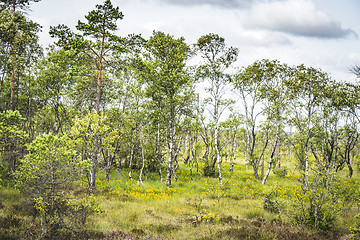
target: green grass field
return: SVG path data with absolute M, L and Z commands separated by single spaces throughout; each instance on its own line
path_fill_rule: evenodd
M 201 172 L 202 166 L 199 166 L 199 172 L 193 171 L 192 181 L 188 165 L 181 164 L 177 172 L 178 180 L 173 182 L 173 188 L 167 188 L 164 182 L 160 182 L 157 174 L 145 174 L 142 186 L 137 184 L 137 172 L 133 172 L 133 179 L 129 179 L 127 169 L 113 170 L 109 181 L 105 181 L 105 174 L 100 171 L 98 176 L 97 190 L 94 196 L 95 201 L 100 205 L 101 212 L 90 215 L 87 226 L 88 230 L 103 235 L 87 235 L 86 239 L 244 239 L 349 239 L 349 230 L 354 222 L 354 217 L 359 211 L 357 203 L 359 189 L 358 172 L 350 179 L 346 179 L 347 169 L 343 170 L 335 183 L 336 186 L 341 186 L 346 202 L 340 213 L 334 213 L 337 217 L 334 226 L 327 231 L 322 231 L 303 225 L 298 224 L 293 220 L 297 210 L 296 202 L 302 190 L 299 181 L 299 174 L 291 166 L 287 166 L 289 171 L 286 177 L 280 177 L 271 173 L 266 185 L 262 185 L 260 180 L 255 180 L 251 168 L 247 168 L 241 164 L 236 164 L 231 178 L 228 164 L 222 166 L 224 185 L 220 186 L 217 178 L 207 178 L 202 176 Z M 18 230 L 26 231 L 26 227 L 31 228 L 33 223 L 30 210 L 20 209 L 23 204 L 19 193 L 12 187 L 2 187 L 0 197 L 0 224 L 9 225 L 2 228 L 2 232 Z M 280 211 L 269 211 L 264 209 L 264 198 L 270 196 Z
M 190 172 L 187 165 L 181 165 L 177 174 L 178 180 L 173 183 L 173 188 L 167 189 L 165 184 L 160 182 L 157 176 L 149 175 L 143 185 L 138 185 L 135 174 L 133 180 L 128 179 L 126 171 L 114 171 L 109 181 L 99 178 L 96 197 L 101 204 L 102 213 L 92 216 L 91 227 L 102 231 L 120 230 L 138 238 L 145 237 L 171 239 L 286 239 L 294 238 L 298 239 L 326 238 L 333 237 L 337 239 L 340 235 L 347 235 L 354 212 L 349 210 L 356 205 L 350 204 L 338 218 L 336 227 L 326 233 L 312 230 L 303 226 L 297 226 L 292 223 L 292 212 L 288 211 L 297 200 L 297 195 L 301 195 L 301 189 L 298 175 L 292 169 L 284 179 L 273 174 L 271 174 L 265 186 L 253 177 L 252 169 L 246 169 L 245 165 L 237 164 L 234 169 L 234 173 L 230 180 L 230 166 L 223 166 L 224 185 L 220 186 L 217 178 L 206 178 L 202 176 L 200 171 L 194 173 L 191 181 Z M 264 210 L 263 198 L 270 195 L 277 202 L 282 211 L 279 214 Z M 345 184 L 347 188 L 357 188 L 357 175 L 350 180 L 341 177 L 341 185 Z

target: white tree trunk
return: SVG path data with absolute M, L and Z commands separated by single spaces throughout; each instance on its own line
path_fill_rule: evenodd
M 161 166 L 161 159 L 162 161 L 161 151 L 160 134 L 160 121 L 158 121 L 157 137 L 158 153 L 157 152 L 158 156 L 158 164 L 159 170 L 160 182 L 164 181 L 163 180 Z
M 279 128 L 276 136 L 275 142 L 270 155 L 269 163 L 266 174 L 264 175 L 263 179 L 262 184 L 265 184 L 268 177 L 269 176 L 272 164 L 274 155 L 275 155 L 275 152 L 278 146 L 279 136 Z
M 132 144 L 130 158 L 129 169 L 129 173 L 128 175 L 131 180 L 132 178 L 132 164 L 134 156 L 134 144 Z
M 141 148 L 142 162 L 142 166 L 140 171 L 138 183 L 139 185 L 143 185 L 142 178 L 143 170 L 145 165 L 144 150 L 142 138 L 142 134 L 141 133 L 142 131 L 140 127 L 139 134 L 139 139 Z
M 308 183 L 309 169 L 309 163 L 307 149 L 308 151 L 307 146 L 305 146 L 305 179 L 306 183 Z
M 220 185 L 222 185 L 221 167 L 221 163 L 220 154 L 218 143 L 218 127 L 216 122 L 215 131 L 215 146 L 216 156 L 218 171 L 218 176 Z
M 173 168 L 172 170 L 174 164 L 173 163 L 173 159 L 174 145 L 173 141 L 170 140 L 169 145 L 168 163 L 167 169 L 166 182 L 167 187 L 171 188 L 171 177 L 173 172 Z
M 168 166 L 167 168 L 166 183 L 167 187 L 171 188 L 171 177 L 172 175 L 175 171 L 174 167 L 175 155 L 175 122 L 174 109 L 171 109 L 170 111 L 169 126 L 170 124 L 169 131 L 169 135 L 170 133 L 169 140 Z

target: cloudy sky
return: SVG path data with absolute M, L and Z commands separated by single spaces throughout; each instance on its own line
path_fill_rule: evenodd
M 195 0 L 112 0 L 113 4 L 119 6 L 124 15 L 124 19 L 118 22 L 119 34 L 124 36 L 131 33 L 141 33 L 143 37 L 147 38 L 151 35 L 153 30 L 160 30 L 178 37 L 183 36 L 189 44 L 194 43 L 200 36 L 210 33 L 216 33 L 225 38 L 227 44 L 239 48 L 240 52 L 236 66 L 245 66 L 263 58 L 276 59 L 291 65 L 303 64 L 322 69 L 330 74 L 336 80 L 354 81 L 356 77 L 347 70 L 356 63 L 360 63 L 360 0 L 354 0 Z M 41 35 L 41 43 L 46 46 L 51 40 L 48 34 L 49 26 L 63 23 L 73 28 L 79 20 L 84 20 L 84 16 L 90 11 L 94 9 L 96 4 L 101 4 L 103 0 L 42 0 L 41 2 L 32 4 L 29 17 L 41 24 L 43 28 Z

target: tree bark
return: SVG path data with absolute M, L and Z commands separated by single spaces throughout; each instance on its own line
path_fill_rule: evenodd
M 162 161 L 161 147 L 160 134 L 160 119 L 158 119 L 159 121 L 158 120 L 157 133 L 157 152 L 158 164 L 158 168 L 160 180 L 161 183 L 163 181 L 161 165 Z
M 278 162 L 277 166 L 278 164 L 278 169 L 282 168 L 281 167 L 281 151 L 280 153 L 282 142 L 280 141 L 277 147 L 277 158 Z
M 142 166 L 140 170 L 139 178 L 138 183 L 139 185 L 143 185 L 142 178 L 143 171 L 145 166 L 144 150 L 143 144 L 142 137 L 141 131 L 142 133 L 141 127 L 139 130 L 139 138 L 141 149 L 142 162 Z
M 95 150 L 92 155 L 92 169 L 90 170 L 90 174 L 89 191 L 90 195 L 92 194 L 94 189 L 95 189 L 96 185 L 96 174 L 98 162 L 98 154 L 100 146 L 98 134 L 97 132 L 95 135 Z
M 169 144 L 168 163 L 166 179 L 166 184 L 169 189 L 172 185 L 171 184 L 171 179 L 172 175 L 175 171 L 174 166 L 175 146 L 176 142 L 175 144 L 175 110 L 173 106 L 170 107 L 169 126 Z M 169 100 L 172 101 L 172 99 Z
M 253 125 L 250 133 L 249 131 L 247 138 L 248 142 L 249 157 L 249 161 L 252 166 L 254 171 L 254 175 L 255 179 L 259 179 L 258 172 L 258 162 L 255 162 L 253 158 L 254 158 L 255 143 L 256 139 L 256 135 L 255 130 Z M 251 133 L 251 138 L 250 136 Z M 250 143 L 251 140 L 251 145 Z
M 102 72 L 102 68 L 101 59 L 100 61 L 100 65 L 98 71 L 97 84 L 96 101 L 95 106 L 96 104 L 96 111 L 98 115 L 100 115 L 100 111 L 101 97 L 101 89 L 102 83 L 101 78 Z
M 279 135 L 279 133 L 277 133 L 274 145 L 271 152 L 269 162 L 268 168 L 266 173 L 263 178 L 262 184 L 264 185 L 265 184 L 268 177 L 270 173 L 271 168 L 276 149 L 278 149 Z
M 101 96 L 102 80 L 102 74 L 103 62 L 104 54 L 105 36 L 105 27 L 103 24 L 102 31 L 102 37 L 100 53 L 98 59 L 98 65 L 99 63 L 98 70 L 97 85 L 96 104 L 96 110 L 98 115 L 100 115 Z
M 254 163 L 252 164 L 254 168 L 254 175 L 257 180 L 259 179 L 258 168 L 259 170 L 259 165 L 263 157 L 269 141 L 268 131 L 266 134 L 266 137 L 264 145 L 259 157 L 256 162 L 252 162 Z M 255 166 L 257 167 L 254 167 Z
M 248 169 L 248 153 L 247 155 L 248 151 L 247 142 L 246 132 L 244 132 L 244 149 L 245 165 L 247 171 Z
M 309 167 L 308 152 L 307 154 L 308 148 L 306 144 L 305 149 L 305 179 L 306 183 L 308 183 L 309 173 Z
M 167 187 L 170 188 L 171 186 L 171 178 L 173 171 L 172 166 L 173 168 L 173 158 L 174 144 L 171 140 L 169 143 L 169 147 L 168 164 L 167 168 L 166 183 Z
M 218 143 L 218 125 L 217 121 L 218 121 L 216 117 L 215 122 L 216 120 L 215 127 L 215 140 L 214 138 L 215 144 L 215 148 L 217 164 L 218 172 L 218 176 L 220 185 L 222 185 L 221 167 L 221 163 L 220 154 Z
M 128 175 L 131 180 L 132 178 L 132 165 L 134 157 L 134 145 L 135 144 L 131 143 L 132 144 L 130 157 L 129 168 L 129 173 Z
M 15 58 L 13 55 L 12 60 L 12 65 L 13 63 L 11 74 L 11 80 L 10 87 L 11 91 L 10 102 L 10 107 L 12 111 L 15 111 Z

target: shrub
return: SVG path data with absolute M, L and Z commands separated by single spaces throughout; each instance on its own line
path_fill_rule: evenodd
M 318 201 L 316 201 L 311 203 L 309 202 L 304 209 L 301 209 L 297 214 L 296 213 L 294 218 L 297 224 L 298 223 L 303 224 L 307 226 L 312 227 L 316 229 L 324 231 L 328 231 L 334 228 L 336 220 L 336 215 L 333 210 L 332 207 L 327 204 L 320 206 L 322 204 Z
M 17 179 L 17 185 L 26 196 L 33 202 L 40 218 L 43 231 L 42 235 L 51 238 L 57 235 L 58 231 L 63 228 L 67 228 L 76 229 L 79 225 L 84 225 L 88 213 L 94 210 L 94 203 L 92 203 L 90 198 L 78 199 L 78 195 L 72 194 L 76 182 L 82 178 L 82 174 L 85 169 L 89 169 L 88 162 L 82 161 L 69 147 L 69 140 L 66 136 L 60 137 L 50 134 L 46 134 L 35 139 L 28 147 L 29 153 L 21 161 L 21 165 L 15 175 Z
M 355 222 L 353 226 L 351 227 L 350 228 L 350 232 L 352 236 L 352 239 L 360 239 L 360 214 L 357 214 L 355 217 Z
M 12 173 L 18 164 L 18 159 L 22 157 L 26 153 L 25 142 L 27 140 L 27 136 L 25 131 L 21 130 L 24 119 L 18 111 L 5 111 L 0 113 L 0 179 L 2 178 L 3 180 L 10 177 Z
M 216 173 L 214 165 L 205 165 L 203 169 L 203 175 L 206 177 L 217 177 L 217 171 Z
M 338 194 L 332 185 L 333 178 L 330 178 L 329 175 L 318 173 L 312 181 L 307 182 L 303 181 L 302 184 L 302 192 L 296 195 L 297 199 L 293 213 L 293 218 L 297 224 L 298 223 L 317 229 L 317 230 L 328 231 L 334 228 L 337 218 L 343 209 L 345 204 L 342 200 L 342 196 Z
M 279 203 L 272 197 L 272 193 L 266 195 L 263 200 L 263 206 L 264 210 L 275 213 L 280 213 L 281 211 L 279 205 Z
M 276 169 L 277 168 L 273 169 L 274 176 L 275 175 L 281 178 L 285 178 L 286 177 L 288 173 L 288 169 L 286 167 L 282 167 L 284 168 Z

